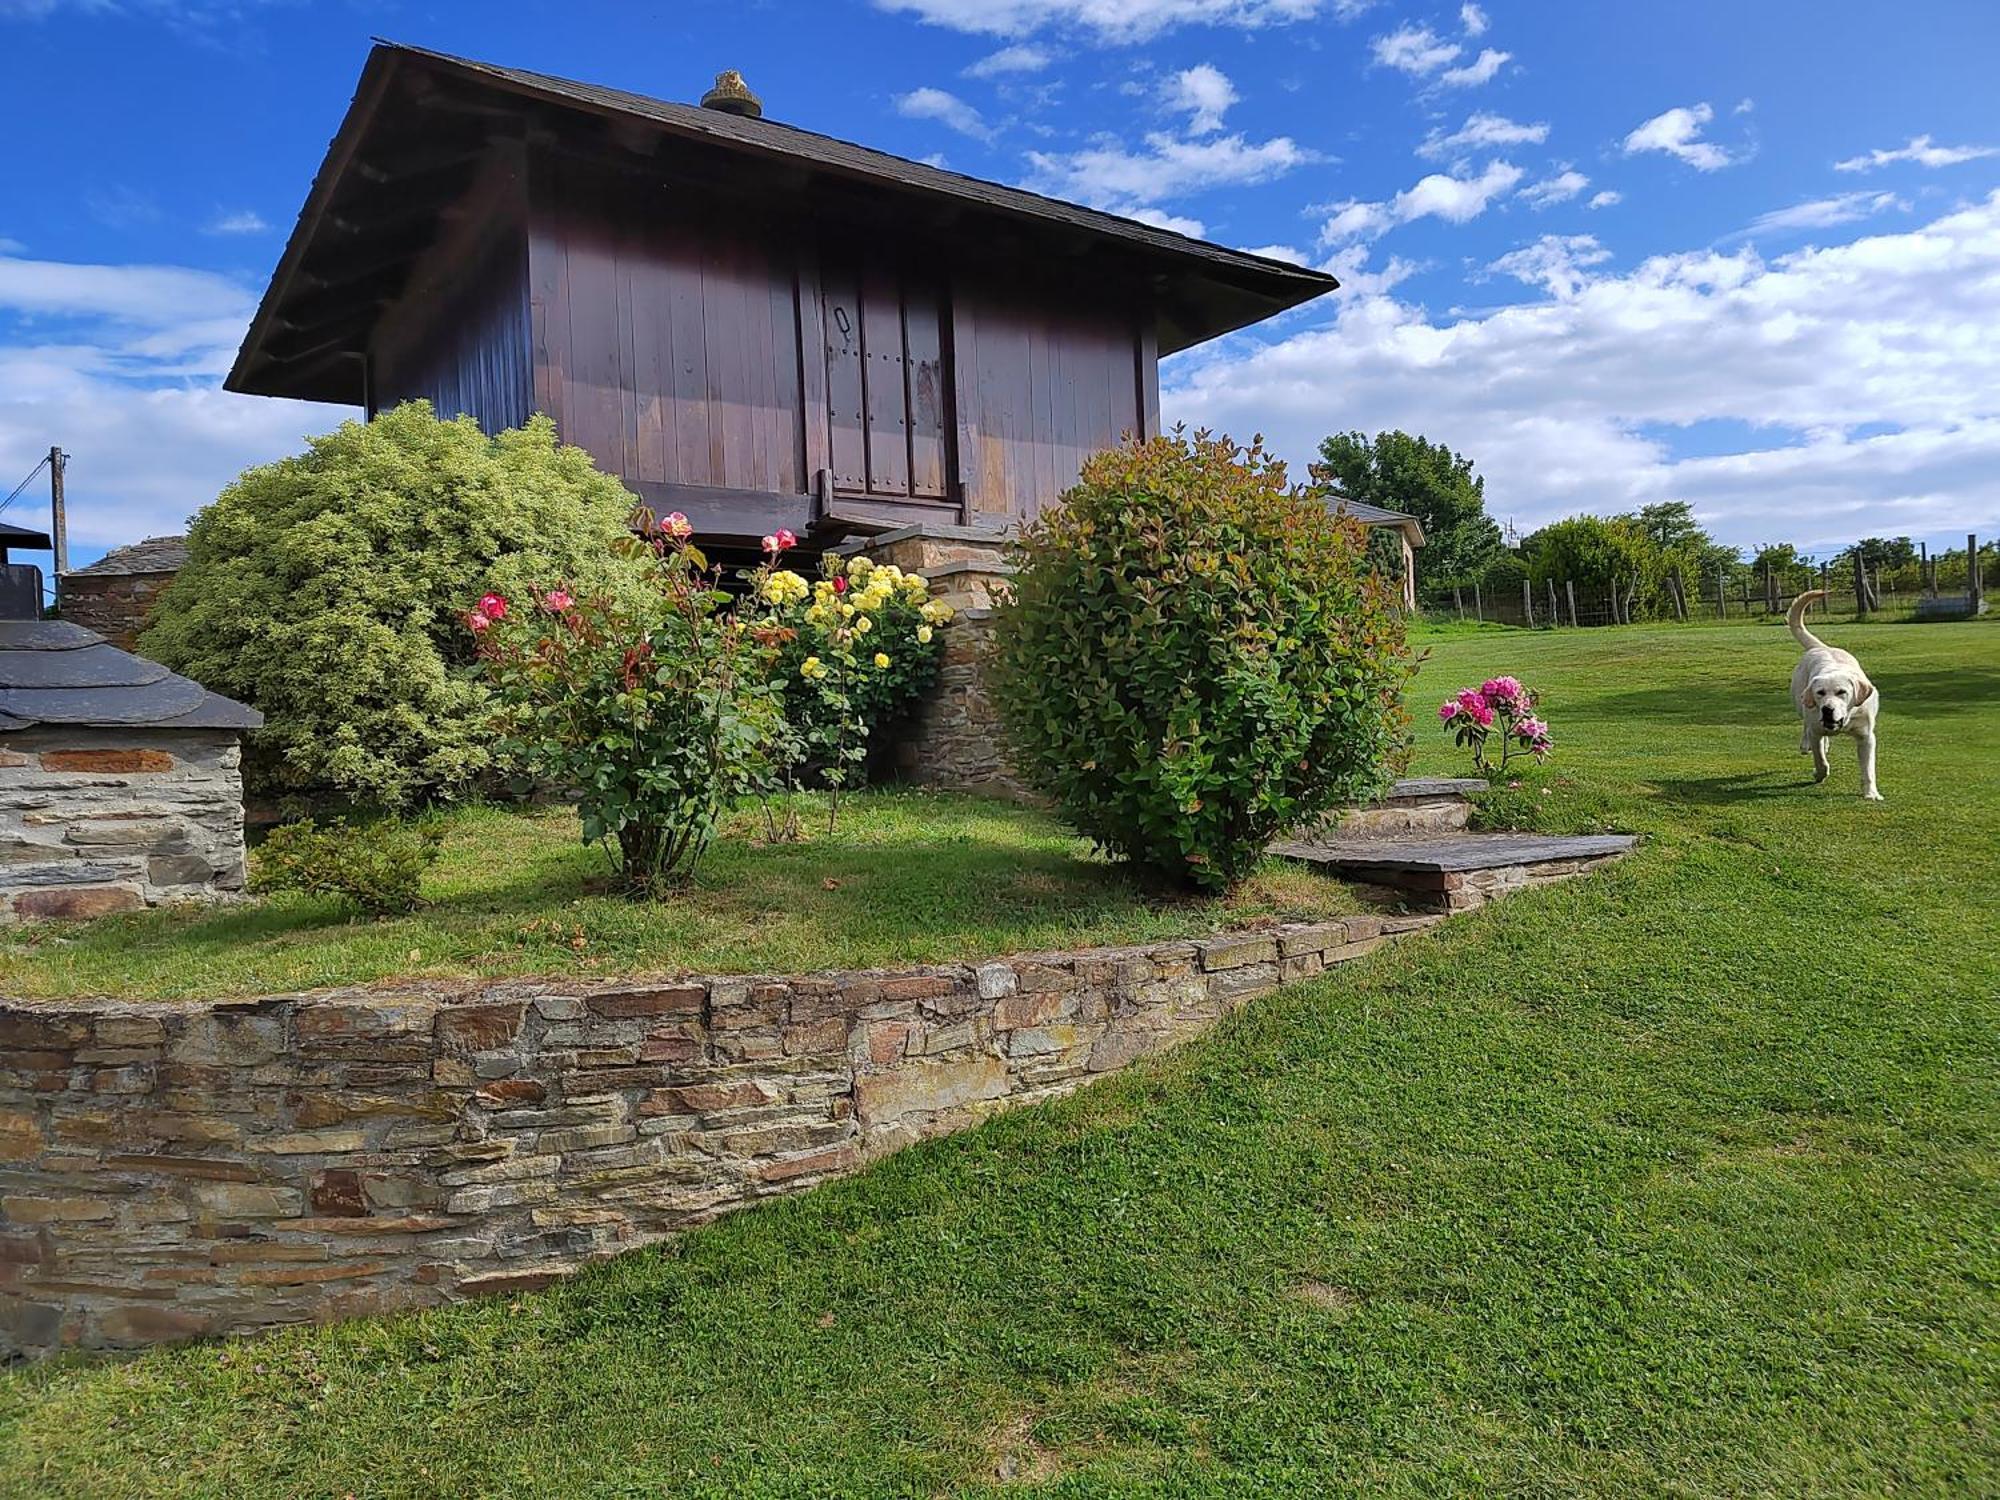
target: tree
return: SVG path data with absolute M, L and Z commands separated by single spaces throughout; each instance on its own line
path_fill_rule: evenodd
M 488 590 L 519 595 L 530 581 L 595 592 L 643 583 L 645 564 L 613 554 L 636 501 L 581 449 L 560 446 L 546 416 L 490 439 L 468 418 L 442 422 L 418 400 L 311 440 L 306 452 L 246 471 L 192 521 L 188 562 L 163 595 L 140 645 L 146 653 L 213 689 L 262 709 L 267 723 L 245 742 L 245 778 L 254 795 L 394 808 L 465 792 L 494 769 L 491 694 L 472 674 L 473 640 L 459 620 L 468 602 Z
M 1320 445 L 1321 462 L 1311 467 L 1314 479 L 1353 500 L 1412 515 L 1422 524 L 1426 540 L 1418 575 L 1447 583 L 1467 580 L 1482 571 L 1503 548 L 1500 527 L 1485 513 L 1482 477 L 1474 475 L 1472 461 L 1439 444 L 1398 431 L 1384 431 L 1371 440 L 1358 431 L 1328 436 Z
M 1863 539 L 1855 545 L 1872 573 L 1891 568 L 1913 567 L 1919 558 L 1916 545 L 1909 536 L 1900 536 L 1893 539 L 1874 537 Z

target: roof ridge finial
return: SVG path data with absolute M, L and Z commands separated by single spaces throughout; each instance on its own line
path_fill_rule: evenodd
M 745 117 L 760 118 L 763 114 L 761 99 L 749 88 L 739 70 L 727 69 L 717 74 L 714 86 L 704 94 L 700 102 L 703 108 Z

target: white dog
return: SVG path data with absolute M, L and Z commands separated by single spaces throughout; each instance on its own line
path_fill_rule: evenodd
M 1876 782 L 1876 726 L 1880 697 L 1853 654 L 1824 644 L 1804 627 L 1803 618 L 1810 603 L 1825 598 L 1824 590 L 1801 593 L 1788 612 L 1788 627 L 1804 653 L 1793 673 L 1790 691 L 1803 720 L 1800 753 L 1812 755 L 1816 782 L 1824 781 L 1829 773 L 1827 741 L 1836 734 L 1849 733 L 1855 737 L 1863 798 L 1882 801 Z

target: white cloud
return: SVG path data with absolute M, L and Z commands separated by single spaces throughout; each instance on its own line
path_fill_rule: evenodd
M 1522 188 L 1519 195 L 1532 209 L 1539 210 L 1574 199 L 1588 187 L 1590 179 L 1580 172 L 1565 167 L 1556 174 Z
M 1476 38 L 1484 34 L 1489 28 L 1489 19 L 1481 6 L 1471 3 L 1461 5 L 1460 12 L 1461 24 L 1466 35 Z
M 1911 204 L 1893 193 L 1861 191 L 1808 201 L 1760 215 L 1751 224 L 1746 232 L 1752 234 L 1799 229 L 1825 228 L 1858 221 L 1891 209 L 1907 211 Z
M 1392 255 L 1380 270 L 1368 267 L 1369 248 L 1363 245 L 1350 245 L 1333 253 L 1319 268 L 1337 277 L 1341 287 L 1335 296 L 1345 299 L 1381 296 L 1424 268 L 1422 264 Z
M 1878 149 L 1834 163 L 1835 170 L 1846 172 L 1866 171 L 1901 162 L 1908 162 L 1934 169 L 2000 154 L 2000 147 L 1986 146 L 1943 147 L 1935 145 L 1931 136 L 1927 134 L 1913 137 L 1905 147 L 1893 149 Z
M 1190 113 L 1189 132 L 1196 135 L 1212 133 L 1222 128 L 1223 116 L 1239 97 L 1230 79 L 1212 64 L 1201 63 L 1171 76 L 1162 84 L 1162 96 L 1168 109 Z
M 1612 207 L 1623 201 L 1623 194 L 1616 190 L 1603 190 L 1592 196 L 1587 206 L 1593 210 Z
M 223 275 L 181 267 L 71 264 L 0 256 L 0 473 L 23 474 L 55 442 L 74 455 L 68 472 L 69 528 L 77 553 L 176 530 L 245 466 L 298 450 L 302 434 L 330 428 L 349 411 L 227 394 L 218 389 L 256 301 L 248 289 Z
M 1720 145 L 1701 139 L 1702 129 L 1713 120 L 1713 108 L 1705 102 L 1697 105 L 1670 109 L 1652 118 L 1630 132 L 1624 139 L 1623 150 L 1628 155 L 1644 152 L 1659 152 L 1670 155 L 1704 172 L 1726 167 L 1739 159 Z
M 1417 149 L 1417 154 L 1427 158 L 1449 157 L 1472 151 L 1521 144 L 1542 144 L 1547 140 L 1551 127 L 1545 122 L 1523 124 L 1491 112 L 1477 112 L 1469 116 L 1458 130 L 1446 136 L 1435 129 Z
M 1375 38 L 1370 45 L 1376 64 L 1399 70 L 1416 77 L 1426 77 L 1454 61 L 1463 50 L 1459 45 L 1440 38 L 1427 27 L 1407 23 L 1394 31 Z
M 1609 512 L 1668 498 L 1687 498 L 1724 539 L 1743 544 L 1782 539 L 1822 549 L 1867 534 L 1943 535 L 2000 527 L 2000 341 L 1967 336 L 1967 330 L 2000 326 L 2000 193 L 1917 228 L 1765 260 L 1750 249 L 1655 256 L 1624 275 L 1602 275 L 1591 243 L 1568 243 L 1571 294 L 1436 322 L 1420 308 L 1385 295 L 1340 299 L 1331 317 L 1265 346 L 1243 337 L 1176 357 L 1167 367 L 1167 416 L 1238 433 L 1265 432 L 1279 453 L 1301 463 L 1329 430 L 1402 428 L 1446 442 L 1478 461 L 1493 512 L 1526 528 L 1581 510 Z M 1672 432 L 1699 422 L 1741 426 L 1737 452 L 1676 459 Z M 1550 256 L 1542 284 L 1564 264 Z
M 985 79 L 1008 75 L 1041 72 L 1053 62 L 1053 56 L 1046 48 L 1031 44 L 1017 44 L 1004 47 L 981 58 L 963 70 L 964 76 Z
M 1246 253 L 1302 267 L 1310 265 L 1309 257 L 1294 247 L 1282 244 L 1271 244 L 1247 248 Z
M 232 212 L 221 212 L 205 226 L 203 232 L 212 235 L 236 235 L 259 234 L 267 232 L 271 226 L 258 214 L 250 209 Z
M 1462 67 L 1450 69 L 1440 75 L 1439 83 L 1447 87 L 1468 87 L 1481 86 L 1490 81 L 1504 64 L 1511 60 L 1512 53 L 1488 48 L 1482 50 L 1474 62 Z
M 922 21 L 967 33 L 1004 37 L 1024 37 L 1045 29 L 1074 29 L 1089 32 L 1104 41 L 1122 43 L 1145 41 L 1167 31 L 1191 24 L 1228 26 L 1249 30 L 1308 19 L 1322 10 L 1322 0 L 874 0 L 880 10 L 915 14 Z M 1364 7 L 1347 0 L 1333 0 L 1335 15 L 1344 20 Z
M 1330 216 L 1321 227 L 1320 244 L 1330 246 L 1349 240 L 1370 238 L 1392 227 L 1426 217 L 1437 217 L 1451 223 L 1464 223 L 1484 212 L 1490 204 L 1512 192 L 1524 173 L 1509 162 L 1495 160 L 1489 163 L 1478 176 L 1430 174 L 1386 203 L 1349 200 L 1331 206 Z
M 1591 235 L 1562 236 L 1544 235 L 1531 245 L 1519 248 L 1499 257 L 1486 268 L 1487 273 L 1505 275 L 1541 289 L 1558 299 L 1572 297 L 1591 280 L 1588 269 L 1608 261 L 1611 253 Z
M 975 107 L 945 90 L 927 86 L 896 96 L 894 103 L 899 113 L 907 118 L 933 120 L 969 137 L 982 140 L 991 140 L 994 132 Z
M 1483 213 L 1490 203 L 1512 191 L 1523 175 L 1520 169 L 1504 161 L 1492 161 L 1476 178 L 1431 174 L 1397 196 L 1392 205 L 1392 210 L 1398 222 L 1406 223 L 1421 217 L 1436 216 L 1452 223 L 1463 223 Z
M 1162 132 L 1146 136 L 1146 151 L 1134 153 L 1112 139 L 1069 153 L 1030 152 L 1031 184 L 1038 190 L 1104 207 L 1152 203 L 1203 189 L 1268 181 L 1318 157 L 1285 136 L 1254 144 L 1238 134 L 1197 141 L 1182 140 Z
M 1204 237 L 1205 225 L 1200 219 L 1172 214 L 1156 208 L 1141 206 L 1122 210 L 1127 216 L 1154 227 L 1196 238 Z

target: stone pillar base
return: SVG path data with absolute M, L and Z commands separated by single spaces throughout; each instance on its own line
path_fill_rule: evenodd
M 992 652 L 994 603 L 1014 570 L 1004 559 L 1002 533 L 953 526 L 915 525 L 845 544 L 837 550 L 927 577 L 933 598 L 949 605 L 956 614 L 943 633 L 944 650 L 936 683 L 915 708 L 894 751 L 897 772 L 916 784 L 1023 800 L 1031 796 L 1013 777 L 1002 752 L 1003 737 L 998 711 L 989 691 L 987 665 Z

